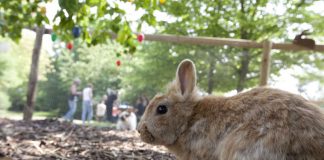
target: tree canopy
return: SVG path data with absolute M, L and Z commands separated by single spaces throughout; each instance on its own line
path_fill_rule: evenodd
M 161 22 L 161 32 L 170 34 L 196 36 L 226 37 L 259 41 L 267 39 L 277 42 L 282 42 L 291 43 L 294 35 L 298 34 L 303 30 L 308 29 L 312 30 L 315 34 L 321 34 L 322 30 L 321 28 L 322 24 L 318 23 L 320 14 L 308 9 L 317 1 L 298 1 L 282 0 L 278 1 L 266 0 L 238 0 L 210 1 L 206 0 L 198 1 L 191 0 L 187 1 L 180 0 L 167 3 L 163 10 L 175 18 L 173 21 L 165 22 Z M 236 83 L 235 87 L 237 91 L 241 91 L 245 88 L 257 85 L 255 79 L 259 74 L 259 69 L 261 58 L 261 50 L 243 49 L 239 49 L 227 47 L 219 47 L 211 50 L 204 51 L 214 57 L 209 64 L 213 68 L 218 64 L 224 64 L 221 66 L 232 66 L 228 79 Z M 309 59 L 308 55 L 304 53 L 296 53 L 282 52 L 273 51 L 272 73 L 276 73 L 281 68 L 285 68 L 295 64 L 310 63 L 316 64 L 318 61 L 323 60 L 323 55 L 318 53 L 313 53 L 315 58 Z
M 154 14 L 154 11 L 161 8 L 159 1 L 155 0 L 128 1 L 126 0 L 115 1 L 97 0 L 67 0 L 58 0 L 59 7 L 53 20 L 50 20 L 46 13 L 48 12 L 45 5 L 53 1 L 49 0 L 1 0 L 0 7 L 0 34 L 4 37 L 9 37 L 17 42 L 21 37 L 21 30 L 25 28 L 33 29 L 37 27 L 52 25 L 53 31 L 59 35 L 62 40 L 69 41 L 74 38 L 72 33 L 74 28 L 80 29 L 80 37 L 89 45 L 94 45 L 107 42 L 111 37 L 111 33 L 117 33 L 117 38 L 116 40 L 127 47 L 132 54 L 135 50 L 136 46 L 136 36 L 131 28 L 131 22 L 125 16 L 126 11 L 119 6 L 127 3 L 131 3 L 135 6 L 136 10 L 144 10 L 143 14 L 138 16 L 141 18 L 136 22 L 138 26 L 136 31 L 140 31 L 143 22 L 153 26 L 156 22 Z
M 36 29 L 36 37 L 33 51 L 31 67 L 29 77 L 27 93 L 26 104 L 24 108 L 24 120 L 31 121 L 33 113 L 35 100 L 35 95 L 38 78 L 38 68 L 40 51 L 42 44 L 42 40 L 45 25 L 52 25 L 53 29 L 49 31 L 58 33 L 62 40 L 69 41 L 72 39 L 81 37 L 88 45 L 95 45 L 108 42 L 106 41 L 111 38 L 111 33 L 117 33 L 116 40 L 127 48 L 126 53 L 135 53 L 137 44 L 136 41 L 136 37 L 130 27 L 130 23 L 125 16 L 125 11 L 118 6 L 124 3 L 134 3 L 136 10 L 141 9 L 145 11 L 138 22 L 138 29 L 140 29 L 142 21 L 151 24 L 155 23 L 154 11 L 158 8 L 159 1 L 155 0 L 147 0 L 134 2 L 125 0 L 119 1 L 93 0 L 84 0 L 86 1 L 72 0 L 68 1 L 62 0 L 58 0 L 59 7 L 54 19 L 50 22 L 49 18 L 47 17 L 45 4 L 50 0 L 38 0 L 32 1 L 28 0 L 20 1 L 2 0 L 0 4 L 0 35 L 11 38 L 17 42 L 21 37 L 21 32 L 23 28 Z M 72 43 L 67 43 L 67 48 L 72 50 L 73 46 Z

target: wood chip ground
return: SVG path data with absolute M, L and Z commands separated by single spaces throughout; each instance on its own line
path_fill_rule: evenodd
M 0 119 L 0 160 L 21 159 L 27 160 L 29 159 L 33 160 L 37 159 L 44 160 L 60 159 L 64 160 L 69 159 L 75 159 L 80 160 L 85 159 L 98 160 L 102 159 L 109 160 L 174 160 L 175 158 L 172 154 L 168 153 L 164 147 L 160 146 L 154 146 L 146 144 L 141 141 L 137 132 L 133 131 L 118 131 L 112 128 L 102 128 L 87 126 L 82 126 L 65 122 L 61 122 L 54 119 L 37 120 L 31 122 L 17 121 L 6 119 Z

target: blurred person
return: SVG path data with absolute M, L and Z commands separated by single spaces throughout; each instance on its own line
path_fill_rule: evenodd
M 119 115 L 121 111 L 120 108 L 120 104 L 121 106 L 120 100 L 118 96 L 118 91 L 114 91 L 114 93 L 117 97 L 118 98 L 114 101 L 112 111 L 112 121 L 113 123 L 117 122 L 118 116 Z
M 108 88 L 107 91 L 107 100 L 105 101 L 106 109 L 106 119 L 111 122 L 114 122 L 114 119 L 112 113 L 113 115 L 113 109 L 114 103 L 116 107 L 117 97 L 118 99 L 117 92 L 112 90 Z
M 98 121 L 102 121 L 104 119 L 106 111 L 106 107 L 105 102 L 107 99 L 107 95 L 104 95 L 101 100 L 100 103 L 97 104 L 96 113 L 96 120 Z
M 87 120 L 89 124 L 92 119 L 93 115 L 92 101 L 93 93 L 93 86 L 92 84 L 88 84 L 86 88 L 83 89 L 83 97 L 82 95 L 83 100 L 82 107 L 83 105 L 82 110 L 82 122 L 84 126 L 86 120 Z
M 140 119 L 140 118 L 143 114 L 145 109 L 144 102 L 142 97 L 138 97 L 136 101 L 135 107 L 137 110 L 136 114 L 139 119 Z
M 148 98 L 147 97 L 143 95 L 143 96 L 138 97 L 138 99 L 136 101 L 135 107 L 137 110 L 136 114 L 138 119 L 139 120 L 144 113 L 145 109 L 149 102 Z
M 146 95 L 142 95 L 142 99 L 144 107 L 146 107 L 148 105 L 149 101 L 149 100 Z
M 71 123 L 73 120 L 74 116 L 77 106 L 78 96 L 82 95 L 81 94 L 81 92 L 78 92 L 77 89 L 81 82 L 81 80 L 77 78 L 73 81 L 73 82 L 71 86 L 70 86 L 68 99 L 68 103 L 69 109 L 68 111 L 63 118 L 66 120 L 70 121 Z

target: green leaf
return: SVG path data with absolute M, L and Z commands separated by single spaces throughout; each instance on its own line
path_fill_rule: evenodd
M 46 23 L 49 24 L 50 23 L 48 18 L 45 16 L 43 18 Z
M 80 11 L 81 14 L 84 15 L 89 15 L 90 13 L 90 7 L 87 5 L 83 5 Z
M 102 1 L 98 6 L 97 11 L 98 17 L 102 17 L 106 14 L 108 5 L 106 1 Z
M 63 9 L 64 9 L 70 14 L 76 13 L 78 10 L 78 9 L 80 6 L 78 2 L 78 0 L 59 0 L 59 6 Z
M 123 43 L 121 44 L 125 43 L 128 37 L 128 33 L 127 30 L 123 29 L 121 30 L 119 30 L 117 34 L 117 40 L 116 38 L 117 42 Z
M 86 4 L 87 4 L 92 7 L 93 6 L 99 5 L 102 0 L 86 0 Z

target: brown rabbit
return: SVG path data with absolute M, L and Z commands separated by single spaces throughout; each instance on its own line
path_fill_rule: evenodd
M 144 142 L 157 145 L 164 145 L 181 160 L 324 160 L 324 115 L 318 107 L 314 106 L 303 98 L 297 95 L 291 94 L 281 90 L 265 88 L 256 88 L 244 93 L 231 97 L 222 97 L 210 96 L 202 97 L 198 94 L 196 84 L 196 75 L 195 66 L 191 60 L 185 60 L 180 63 L 176 73 L 176 78 L 170 85 L 165 95 L 156 95 L 149 104 L 139 124 L 138 129 L 141 138 Z

